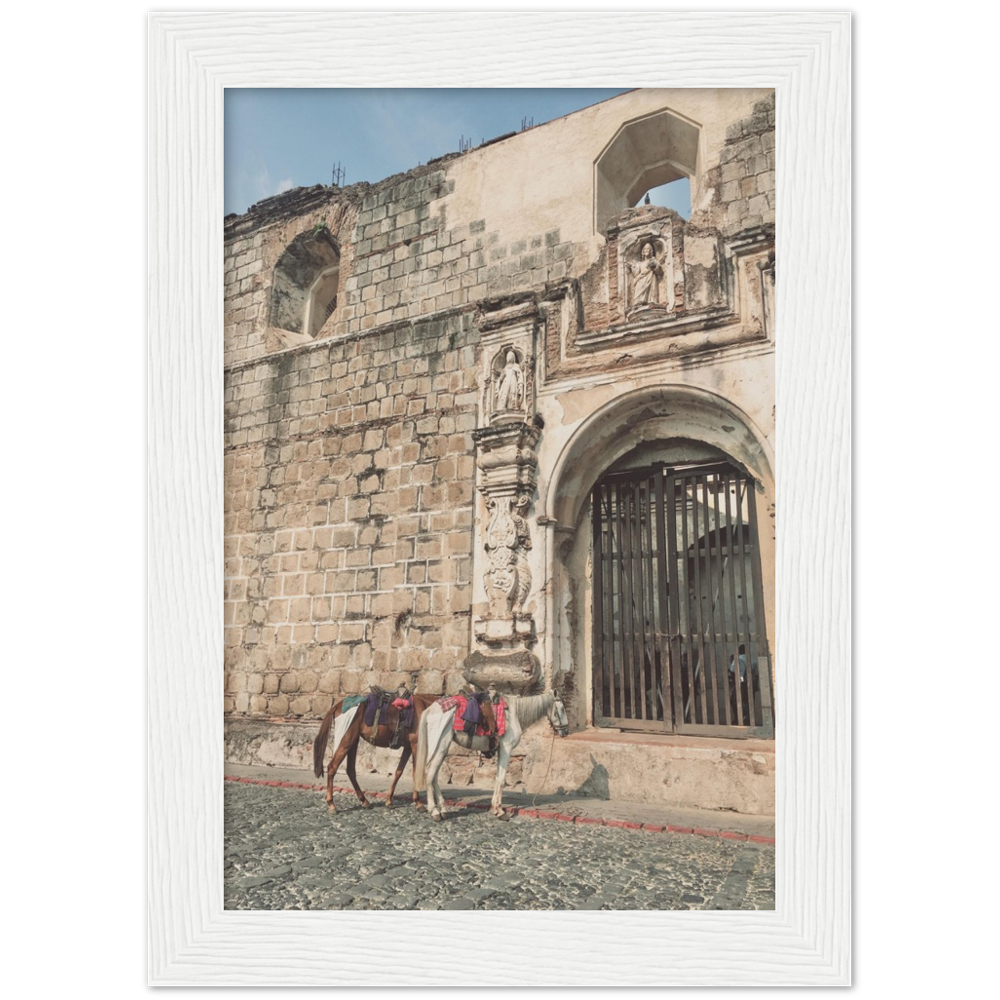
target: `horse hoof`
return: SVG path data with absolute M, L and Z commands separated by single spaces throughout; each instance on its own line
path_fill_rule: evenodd
M 426 809 L 425 805 L 420 802 L 416 802 L 415 806 L 418 811 L 425 811 Z
M 364 799 L 366 800 L 362 800 L 361 805 L 363 809 L 367 809 L 371 808 L 371 804 L 368 800 Z
M 331 814 L 336 814 L 336 809 L 335 807 L 332 803 L 328 805 L 328 813 Z
M 442 816 L 437 813 L 432 813 L 431 816 L 432 820 L 436 822 L 440 822 L 442 820 Z
M 387 800 L 385 804 L 385 808 L 388 809 L 392 809 L 393 805 L 391 800 Z

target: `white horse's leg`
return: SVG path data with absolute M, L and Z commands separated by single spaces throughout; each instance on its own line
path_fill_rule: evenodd
M 452 742 L 452 730 L 456 709 L 442 710 L 437 704 L 427 709 L 421 719 L 421 740 L 426 749 L 426 761 L 424 769 L 428 811 L 434 820 L 441 820 L 444 809 L 444 799 L 439 786 L 439 773 Z
M 432 819 L 438 821 L 443 818 L 444 808 L 444 800 L 439 784 L 439 775 L 451 741 L 450 733 L 445 732 L 440 742 L 435 748 L 427 769 L 428 773 L 427 789 L 428 801 L 428 808 Z
M 504 818 L 505 814 L 502 804 L 502 795 L 505 778 L 511 754 L 512 747 L 506 737 L 501 737 L 499 744 L 496 778 L 491 804 L 491 813 L 498 818 Z

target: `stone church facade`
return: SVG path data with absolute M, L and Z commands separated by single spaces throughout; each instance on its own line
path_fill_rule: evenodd
M 225 222 L 225 716 L 228 759 L 307 767 L 317 723 L 338 698 L 378 685 L 445 695 L 470 682 L 516 693 L 558 688 L 566 700 L 573 731 L 556 745 L 543 722 L 528 731 L 510 777 L 529 791 L 578 791 L 649 802 L 766 813 L 774 809 L 774 538 L 775 162 L 772 90 L 636 90 L 538 127 L 450 155 L 376 184 L 298 189 L 267 200 Z M 687 176 L 691 187 L 691 218 L 639 201 L 654 186 Z M 452 765 L 454 782 L 488 780 L 492 767 L 458 756 Z M 386 751 L 369 751 L 373 767 L 393 768 Z

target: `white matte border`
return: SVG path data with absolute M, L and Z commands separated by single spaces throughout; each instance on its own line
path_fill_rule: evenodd
M 406 959 L 380 970 L 380 985 L 447 985 L 456 949 L 506 956 L 505 986 L 847 985 L 850 981 L 850 662 L 850 16 L 838 13 L 648 13 L 162 13 L 149 16 L 149 753 L 148 830 L 149 983 L 157 985 L 326 985 L 363 983 L 370 950 L 378 941 L 399 941 Z M 778 467 L 777 892 L 775 912 L 377 912 L 227 912 L 222 909 L 222 397 L 223 91 L 225 87 L 710 86 L 777 88 Z

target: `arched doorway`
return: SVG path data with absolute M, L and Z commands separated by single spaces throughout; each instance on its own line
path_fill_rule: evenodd
M 566 443 L 545 486 L 543 501 L 552 532 L 551 561 L 555 597 L 549 618 L 553 679 L 573 691 L 575 724 L 652 733 L 771 738 L 774 732 L 773 667 L 774 560 L 772 460 L 767 440 L 750 417 L 732 403 L 704 389 L 687 386 L 660 386 L 623 394 L 584 420 Z

